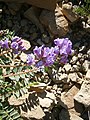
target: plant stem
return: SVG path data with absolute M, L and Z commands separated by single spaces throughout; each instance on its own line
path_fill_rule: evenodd
M 22 71 L 24 72 L 19 72 L 15 74 L 12 73 L 8 75 L 5 75 L 3 76 L 4 78 L 13 76 L 17 76 L 21 74 L 26 74 L 27 73 L 36 71 L 38 69 L 31 69 L 33 70 Z

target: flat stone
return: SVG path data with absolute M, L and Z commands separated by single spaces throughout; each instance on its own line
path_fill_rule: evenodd
M 22 39 L 22 43 L 23 41 L 22 46 L 24 46 L 26 50 L 30 49 L 31 45 L 29 41 Z
M 64 109 L 63 108 L 59 114 L 59 120 L 70 120 L 70 116 L 68 110 Z
M 39 105 L 34 107 L 33 107 L 29 110 L 26 112 L 21 109 L 20 108 L 21 113 L 21 117 L 26 118 L 28 120 L 34 119 L 35 120 L 42 120 L 45 115 L 45 114 L 40 106 Z
M 90 80 L 90 69 L 88 69 L 88 70 L 85 77 L 87 80 Z
M 20 55 L 20 59 L 24 62 L 28 61 L 27 60 L 27 54 L 26 54 L 22 52 Z
M 73 72 L 75 73 L 69 73 L 68 77 L 71 81 L 76 82 L 78 82 L 78 77 L 77 73 Z
M 74 114 L 71 114 L 70 116 L 70 120 L 85 120 L 80 117 Z
M 90 82 L 89 81 L 85 81 L 82 85 L 80 90 L 74 97 L 74 98 L 77 102 L 81 103 L 86 107 L 88 107 L 90 104 Z
M 2 9 L 0 9 L 0 13 L 2 13 Z
M 71 65 L 68 63 L 64 65 L 64 68 L 67 73 L 71 70 Z
M 61 94 L 61 101 L 63 101 L 66 106 L 67 104 L 68 109 L 70 109 L 74 107 L 74 96 L 78 93 L 79 89 L 78 87 L 74 86 L 66 93 L 65 94 Z
M 73 22 L 77 20 L 78 18 L 78 16 L 74 13 L 72 8 L 72 4 L 68 3 L 69 4 L 63 4 L 62 7 L 62 11 L 65 16 L 66 16 L 69 21 Z
M 40 105 L 42 108 L 49 109 L 49 110 L 52 109 L 56 102 L 56 98 L 54 94 L 46 91 L 43 92 L 39 94 L 38 93 L 38 97 L 40 104 Z
M 50 34 L 54 36 L 59 35 L 59 37 L 62 37 L 66 35 L 69 30 L 68 23 L 68 22 L 65 17 L 64 18 L 62 11 L 61 13 L 61 8 L 58 6 L 57 5 L 55 11 L 53 11 L 43 10 L 40 16 L 40 20 L 43 25 L 49 30 Z
M 56 0 L 48 0 L 50 1 L 46 0 L 42 1 L 43 0 L 13 0 L 14 4 L 15 2 L 14 6 L 17 2 L 17 4 L 22 3 L 30 4 L 31 5 L 42 8 L 50 10 L 54 10 L 56 6 Z M 10 3 L 11 2 L 12 4 L 12 1 L 10 0 L 0 0 L 1 1 L 8 3 L 9 2 Z M 16 7 L 16 6 L 15 5 L 15 7 Z
M 85 71 L 88 71 L 90 63 L 90 61 L 86 60 L 85 60 L 83 64 L 83 65 L 85 69 Z

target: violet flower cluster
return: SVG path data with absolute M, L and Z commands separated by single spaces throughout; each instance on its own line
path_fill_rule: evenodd
M 11 42 L 11 43 L 10 45 L 7 37 L 6 40 L 2 41 L 2 39 L 0 42 L 0 46 L 5 49 L 10 49 L 11 48 L 12 49 L 14 54 L 18 54 L 20 50 L 21 51 L 25 51 L 26 50 L 24 46 L 22 45 L 23 43 L 22 39 L 19 37 L 15 36 L 15 38 L 14 36 Z
M 15 54 L 18 54 L 19 51 L 25 51 L 26 50 L 24 46 L 22 45 L 23 43 L 22 39 L 19 37 L 15 36 L 12 40 L 11 47 L 12 49 Z
M 59 58 L 59 62 L 63 64 L 67 63 L 68 59 L 68 56 L 72 54 L 73 50 L 72 49 L 72 42 L 67 38 L 60 39 L 58 38 L 54 40 L 54 42 L 55 46 L 50 48 L 48 47 L 46 47 L 43 45 L 39 47 L 36 46 L 33 51 L 33 53 L 29 54 L 27 58 L 27 64 L 30 65 L 34 64 L 36 67 L 49 66 L 53 65 L 54 63 L 57 59 L 58 58 Z

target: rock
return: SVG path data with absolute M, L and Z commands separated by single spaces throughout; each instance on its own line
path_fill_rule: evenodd
M 81 103 L 86 107 L 88 107 L 90 104 L 90 82 L 89 81 L 85 81 L 82 85 L 80 90 L 74 97 L 74 98 L 77 102 Z
M 28 61 L 27 60 L 27 54 L 26 54 L 22 52 L 20 55 L 20 59 L 24 62 Z
M 2 9 L 0 9 L 0 13 L 2 13 Z
M 68 62 L 67 64 L 65 64 L 63 68 L 65 69 L 66 73 L 67 73 L 71 70 L 71 66 Z
M 37 94 L 34 92 L 30 92 L 25 99 L 25 101 L 20 107 L 19 105 L 21 116 L 21 117 L 26 118 L 28 120 L 32 119 L 41 120 L 45 115 L 45 114 L 39 104 L 39 100 Z
M 44 32 L 44 30 L 42 24 L 39 22 L 38 17 L 39 19 L 40 9 L 35 7 L 32 7 L 28 9 L 24 14 L 24 16 L 28 19 L 32 21 L 32 23 L 33 23 L 39 28 L 42 33 Z
M 50 10 L 54 10 L 56 6 L 56 0 L 48 0 L 50 1 L 46 0 L 42 1 L 43 0 L 33 0 L 35 1 L 29 0 L 18 0 L 20 1 L 16 0 L 13 0 L 14 3 L 12 4 L 16 5 L 17 2 L 17 4 L 24 3 L 38 7 Z M 0 0 L 1 1 L 8 3 L 8 2 L 11 3 L 13 2 L 10 0 Z
M 90 69 L 88 69 L 88 70 L 85 77 L 87 80 L 90 80 Z M 90 65 L 90 64 L 89 63 L 89 65 Z
M 68 78 L 67 74 L 63 73 L 63 74 L 54 73 L 56 74 L 53 74 L 53 80 L 55 83 L 59 83 L 64 82 L 62 83 L 67 83 L 68 79 Z
M 23 26 L 27 26 L 27 20 L 23 19 L 22 18 L 21 23 L 22 28 Z
M 40 106 L 38 105 L 37 107 L 36 105 L 33 109 L 32 107 L 31 110 L 29 110 L 26 112 L 22 110 L 21 111 L 21 118 L 22 116 L 25 120 L 25 118 L 28 120 L 42 120 L 45 115 L 45 114 Z
M 10 29 L 13 25 L 12 20 L 8 20 L 7 23 L 7 25 Z
M 77 62 L 78 58 L 77 56 L 73 56 L 71 61 L 70 62 L 70 63 L 75 64 Z
M 78 82 L 78 77 L 77 73 L 73 72 L 75 73 L 69 73 L 68 77 L 71 81 L 76 82 Z
M 40 106 L 44 109 L 46 110 L 44 111 L 51 110 L 53 108 L 56 102 L 56 98 L 54 94 L 46 91 L 45 91 L 41 93 L 38 93 L 39 103 L 40 101 Z
M 45 45 L 44 44 L 41 39 L 37 39 L 37 43 L 41 46 L 41 45 Z
M 26 40 L 22 39 L 22 43 L 23 41 L 22 45 L 24 46 L 26 50 L 29 50 L 31 46 L 30 42 Z
M 12 2 L 14 3 L 9 3 L 7 2 L 8 7 L 10 12 L 11 12 L 12 15 L 15 15 L 17 11 L 19 11 L 21 7 L 22 4 L 16 3 Z
M 54 116 L 51 112 L 45 112 L 45 117 L 42 118 L 45 120 L 56 120 Z
M 27 96 L 26 94 L 26 96 L 18 98 L 18 100 L 15 96 L 11 96 L 8 100 L 9 104 L 11 105 L 18 106 L 23 104 L 24 103 Z
M 66 35 L 69 30 L 68 23 L 68 22 L 63 15 L 62 11 L 61 13 L 61 8 L 58 6 L 57 5 L 55 11 L 53 11 L 43 10 L 40 16 L 40 20 L 43 25 L 48 29 L 49 33 L 53 35 L 54 36 L 59 35 L 57 36 L 62 37 Z
M 64 109 L 63 108 L 59 114 L 59 120 L 70 120 L 70 116 L 68 112 L 68 110 Z
M 90 63 L 88 60 L 85 60 L 83 64 L 83 68 L 84 66 L 86 73 L 88 71 Z
M 35 32 L 33 33 L 32 34 L 30 39 L 32 42 L 35 38 L 35 42 L 36 40 L 38 36 L 39 35 Z
M 68 3 L 67 4 L 63 4 L 62 7 L 62 11 L 63 13 L 67 18 L 70 22 L 73 22 L 77 20 L 78 18 L 78 17 L 72 10 L 73 6 L 72 8 L 72 4 Z
M 85 120 L 80 117 L 74 114 L 70 114 L 70 120 Z
M 50 37 L 46 36 L 44 36 L 43 38 L 42 36 L 42 41 L 46 44 L 48 44 L 50 41 Z
M 61 102 L 62 100 L 64 104 L 68 106 L 67 107 L 68 109 L 72 109 L 74 106 L 74 96 L 78 93 L 79 89 L 78 87 L 74 86 L 66 93 L 65 94 L 61 94 Z

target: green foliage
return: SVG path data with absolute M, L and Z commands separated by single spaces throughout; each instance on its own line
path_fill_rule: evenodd
M 90 16 L 90 0 L 84 0 L 84 3 L 80 6 L 76 7 L 74 10 L 75 12 L 82 16 Z
M 32 84 L 31 85 L 33 78 L 35 82 L 35 76 L 34 72 L 36 72 L 36 70 L 33 70 L 32 67 L 31 67 L 27 65 L 22 61 L 21 61 L 19 56 L 20 56 L 21 53 L 18 54 L 20 55 L 16 55 L 9 49 L 4 49 L 0 47 L 0 120 L 22 120 L 22 118 L 21 118 L 17 108 L 13 106 L 10 106 L 9 101 L 8 103 L 8 99 L 13 95 L 17 97 L 15 98 L 17 98 L 27 93 L 28 91 L 28 89 Z M 5 40 L 3 39 L 8 38 L 10 41 L 14 35 L 14 32 L 9 32 L 9 30 L 3 30 L 5 31 L 0 31 L 0 40 Z
M 0 106 L 1 110 L 0 108 L 0 119 L 3 120 L 22 120 L 24 119 L 20 118 L 20 114 L 18 112 L 13 106 L 9 106 L 8 103 L 6 106 L 5 102 L 3 105 L 1 102 Z

